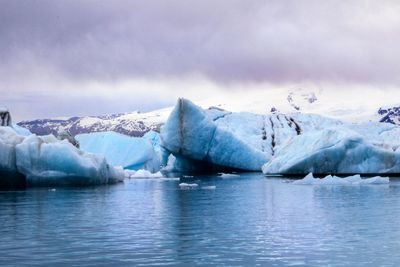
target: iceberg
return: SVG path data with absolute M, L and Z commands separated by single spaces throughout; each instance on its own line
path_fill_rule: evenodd
M 344 123 L 338 120 L 314 114 L 303 114 L 299 113 L 287 114 L 276 113 L 263 115 L 246 112 L 231 112 L 215 107 L 207 109 L 202 109 L 186 99 L 180 99 L 171 114 L 166 123 L 161 129 L 162 151 L 164 151 L 162 160 L 165 171 L 186 171 L 191 172 L 199 170 L 225 171 L 229 172 L 233 170 L 244 171 L 261 171 L 261 167 L 272 159 L 286 144 L 289 140 L 303 134 L 322 130 L 331 127 L 341 127 Z
M 21 143 L 25 137 L 19 135 L 10 127 L 0 127 L 0 187 L 21 187 L 25 186 L 26 182 L 25 177 L 18 171 L 16 161 L 16 152 L 15 148 L 17 144 Z
M 335 176 L 329 175 L 324 178 L 320 179 L 318 178 L 314 178 L 313 174 L 309 173 L 306 177 L 300 180 L 294 181 L 293 184 L 300 185 L 359 185 L 382 184 L 389 184 L 389 177 L 383 177 L 377 176 L 369 178 L 362 178 L 359 174 L 342 178 Z
M 8 181 L 0 184 L 5 185 L 12 183 L 16 179 L 25 185 L 32 186 L 54 186 L 87 185 L 106 184 L 120 182 L 125 178 L 122 169 L 113 167 L 107 163 L 106 159 L 102 156 L 83 152 L 75 147 L 66 140 L 60 141 L 51 135 L 47 136 L 42 136 L 30 135 L 26 137 L 19 135 L 12 127 L 0 127 L 0 172 L 9 174 L 7 177 Z
M 175 156 L 175 162 L 181 159 L 184 161 L 188 160 L 190 165 L 194 166 L 198 164 L 203 167 L 209 164 L 212 166 L 221 166 L 227 168 L 252 171 L 259 171 L 261 167 L 268 159 L 268 155 L 252 147 L 244 142 L 231 132 L 220 127 L 199 107 L 188 100 L 179 98 L 178 102 L 164 126 L 161 129 L 161 135 L 162 145 L 164 149 Z
M 29 130 L 23 127 L 16 124 L 13 124 L 12 127 L 18 135 L 23 136 L 28 136 L 32 134 Z
M 321 174 L 400 174 L 400 127 L 396 125 L 370 122 L 349 123 L 314 114 L 305 114 L 301 113 L 283 114 L 278 112 L 264 115 L 245 112 L 230 112 L 214 107 L 203 109 L 184 99 L 180 99 L 171 114 L 161 131 L 162 148 L 164 171 L 192 171 L 208 169 L 217 172 L 229 172 L 233 170 L 246 171 L 257 171 L 262 170 L 266 174 L 304 175 L 310 172 Z
M 391 146 L 387 147 L 381 143 L 374 143 L 378 140 L 374 135 L 372 128 L 367 137 L 362 135 L 361 131 L 357 132 L 347 125 L 342 127 L 328 128 L 323 130 L 311 132 L 297 136 L 288 140 L 284 146 L 277 152 L 271 160 L 264 165 L 262 169 L 265 174 L 285 174 L 300 175 L 308 173 L 329 174 L 353 174 L 357 173 L 364 174 L 395 174 L 400 173 L 400 153 L 392 148 Z
M 160 155 L 161 151 L 161 141 L 160 134 L 157 132 L 150 130 L 152 131 L 147 132 L 142 138 L 148 140 L 149 140 L 152 145 L 155 152 L 159 155 Z
M 235 178 L 239 178 L 240 176 L 239 174 L 223 173 L 221 173 L 219 177 L 223 178 L 224 179 Z
M 148 170 L 152 172 L 157 172 L 160 168 L 160 158 L 153 147 L 159 148 L 159 139 L 158 134 L 154 132 L 149 132 L 144 138 L 131 137 L 114 132 L 97 132 L 95 133 L 77 135 L 76 138 L 79 141 L 80 149 L 86 152 L 104 155 L 108 162 L 114 166 L 121 166 L 125 169 L 135 170 L 144 169 Z

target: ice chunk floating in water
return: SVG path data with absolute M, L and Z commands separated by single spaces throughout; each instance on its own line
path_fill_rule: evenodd
M 154 132 L 146 138 L 131 137 L 114 132 L 98 132 L 94 133 L 77 135 L 76 137 L 80 144 L 80 147 L 83 151 L 97 154 L 104 155 L 108 162 L 114 166 L 121 166 L 125 169 L 137 170 L 142 169 L 146 169 L 156 173 L 160 168 L 160 160 L 153 147 L 152 142 L 157 142 L 158 134 Z
M 221 173 L 219 177 L 223 178 L 224 179 L 235 178 L 239 178 L 240 176 L 239 174 L 223 173 Z
M 181 189 L 194 189 L 198 187 L 198 184 L 194 183 L 180 183 L 179 186 Z
M 187 100 L 181 99 L 178 103 L 162 130 L 162 145 L 167 151 L 175 156 L 168 161 L 168 170 L 194 170 L 208 167 L 205 162 L 220 167 L 228 167 L 224 169 L 213 168 L 214 171 L 231 171 L 235 169 L 258 171 L 260 162 L 264 161 L 262 171 L 267 174 L 285 174 L 304 175 L 310 172 L 322 174 L 326 173 L 341 174 L 363 173 L 400 174 L 400 127 L 381 123 L 347 123 L 313 114 L 272 114 L 262 115 L 243 112 L 236 113 L 214 108 L 203 110 Z
M 202 109 L 186 99 L 179 99 L 177 104 L 171 114 L 161 131 L 162 145 L 170 152 L 179 158 L 187 158 L 193 160 L 201 161 L 230 168 L 245 170 L 253 170 L 258 171 L 267 160 L 267 155 L 251 147 L 242 141 L 230 132 L 219 128 L 205 113 Z
M 4 172 L 13 173 L 17 177 L 23 174 L 27 185 L 36 186 L 44 186 L 87 185 L 115 183 L 124 180 L 124 174 L 122 169 L 116 168 L 109 165 L 104 157 L 97 155 L 83 152 L 75 147 L 66 140 L 60 141 L 53 136 L 41 136 L 31 135 L 24 137 L 19 135 L 10 127 L 0 127 L 0 171 Z
M 163 176 L 161 172 L 159 171 L 155 173 L 151 173 L 150 171 L 141 169 L 141 170 L 134 171 L 132 170 L 125 170 L 125 177 L 130 178 L 163 178 Z
M 294 181 L 293 184 L 300 185 L 357 185 L 380 184 L 389 184 L 389 177 L 382 177 L 378 176 L 370 178 L 362 178 L 359 174 L 342 178 L 335 176 L 329 175 L 324 178 L 320 179 L 318 178 L 314 178 L 313 174 L 309 173 L 306 177 L 300 180 Z
M 263 166 L 263 172 L 267 174 L 303 174 L 312 172 L 321 174 L 328 173 L 342 174 L 359 173 L 369 173 L 396 174 L 400 173 L 400 152 L 396 151 L 391 147 L 386 147 L 381 143 L 375 143 L 373 137 L 365 137 L 359 133 L 348 128 L 342 127 L 337 127 L 318 131 L 312 132 L 295 137 L 289 140 L 277 153 L 271 160 Z

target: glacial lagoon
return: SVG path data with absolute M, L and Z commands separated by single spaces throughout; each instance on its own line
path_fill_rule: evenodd
M 400 179 L 391 178 L 389 184 L 355 185 L 297 185 L 289 178 L 267 178 L 260 173 L 249 173 L 238 176 L 197 176 L 184 178 L 132 179 L 115 185 L 77 188 L 30 188 L 23 190 L 4 190 L 0 192 L 0 266 L 27 266 L 43 265 L 50 266 L 144 266 L 159 265 L 182 266 L 242 266 L 400 266 Z M 184 183 L 198 186 L 178 186 Z

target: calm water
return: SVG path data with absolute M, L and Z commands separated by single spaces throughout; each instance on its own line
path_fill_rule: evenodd
M 103 266 L 116 265 L 121 266 L 162 265 L 211 265 L 308 266 L 400 266 L 400 180 L 392 179 L 390 185 L 348 186 L 308 186 L 292 185 L 288 179 L 267 179 L 258 174 L 248 174 L 235 179 L 219 179 L 215 177 L 196 177 L 199 188 L 192 190 L 180 190 L 177 180 L 131 180 L 119 185 L 87 188 L 45 189 L 33 189 L 0 193 L 0 265 L 33 265 L 64 266 L 79 265 Z

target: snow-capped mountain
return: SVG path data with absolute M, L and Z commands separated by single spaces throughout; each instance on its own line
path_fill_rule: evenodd
M 68 118 L 40 119 L 29 121 L 22 121 L 17 125 L 27 128 L 33 133 L 40 135 L 54 134 L 56 137 L 61 130 L 67 130 L 74 136 L 78 134 L 96 132 L 112 131 L 131 136 L 140 137 L 142 136 L 150 130 L 159 131 L 160 125 L 164 123 L 170 112 L 170 109 L 162 109 L 146 113 L 135 112 L 129 113 L 116 114 L 97 116 L 74 117 Z
M 382 122 L 390 123 L 398 125 L 400 125 L 400 106 L 396 106 L 398 107 L 391 107 L 385 108 L 383 107 L 378 110 L 378 113 L 380 117 L 381 117 L 379 121 Z
M 291 107 L 298 111 L 302 110 L 302 107 L 307 106 L 314 103 L 314 102 L 318 100 L 317 96 L 316 96 L 315 92 L 311 91 L 309 92 L 301 90 L 299 91 L 292 91 L 288 94 L 287 99 L 287 100 Z

